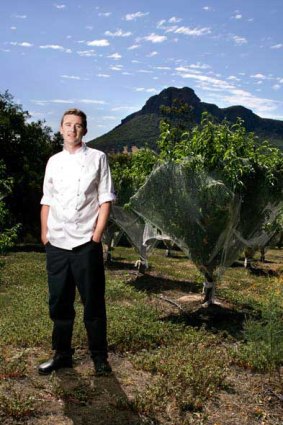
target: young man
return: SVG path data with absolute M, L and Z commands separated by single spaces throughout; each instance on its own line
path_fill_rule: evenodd
M 111 203 L 115 198 L 111 176 L 106 156 L 103 152 L 87 147 L 82 140 L 87 131 L 87 119 L 85 113 L 76 109 L 69 109 L 62 117 L 60 130 L 64 141 L 63 151 L 49 158 L 46 168 L 43 189 L 41 216 L 41 238 L 46 250 L 49 294 L 49 313 L 53 322 L 52 347 L 55 352 L 54 358 L 40 365 L 38 370 L 40 374 L 49 374 L 53 371 L 66 367 L 72 367 L 72 356 L 74 352 L 71 343 L 75 312 L 74 308 L 75 292 L 77 286 L 84 308 L 84 322 L 87 333 L 90 353 L 94 363 L 96 375 L 103 375 L 111 372 L 111 368 L 107 360 L 106 317 L 105 300 L 105 282 L 103 258 L 101 239 L 110 213 Z

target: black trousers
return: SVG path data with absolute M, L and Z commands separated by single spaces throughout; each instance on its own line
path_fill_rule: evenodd
M 105 278 L 103 258 L 102 244 L 92 241 L 75 248 L 71 251 L 55 247 L 48 242 L 46 246 L 49 299 L 49 309 L 50 317 L 53 322 L 52 347 L 56 352 L 71 355 L 73 352 L 71 344 L 73 327 L 75 316 L 74 301 L 77 286 L 84 308 L 84 322 L 88 337 L 89 349 L 93 358 L 98 357 L 107 358 L 106 318 L 105 297 Z

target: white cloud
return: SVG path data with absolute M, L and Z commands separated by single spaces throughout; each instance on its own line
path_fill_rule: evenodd
M 10 29 L 12 30 L 16 30 L 17 28 L 15 26 L 11 26 Z
M 151 34 L 143 38 L 144 40 L 149 41 L 153 43 L 159 43 L 164 42 L 167 38 L 167 36 L 163 36 L 155 34 L 156 33 L 151 33 Z
M 33 46 L 33 44 L 28 42 L 10 42 L 11 45 L 16 46 L 28 48 Z
M 237 9 L 234 13 L 235 14 L 231 16 L 231 19 L 239 20 L 242 19 L 243 16 L 242 15 Z
M 133 89 L 137 92 L 141 92 L 152 93 L 157 93 L 158 91 L 154 88 L 147 88 L 149 89 L 143 88 L 137 88 Z
M 232 37 L 236 45 L 242 45 L 247 43 L 247 39 L 244 37 L 238 36 L 236 35 Z
M 170 23 L 177 23 L 182 21 L 182 18 L 172 17 L 167 21 Z
M 110 68 L 111 70 L 116 71 L 122 71 L 123 67 L 123 65 L 111 65 Z
M 177 34 L 182 34 L 196 37 L 206 35 L 211 33 L 211 29 L 208 27 L 203 27 L 201 28 L 197 27 L 193 28 L 182 26 L 183 27 L 179 27 L 173 31 Z
M 39 45 L 40 49 L 48 49 L 60 51 L 64 51 L 66 53 L 70 53 L 72 52 L 71 49 L 64 48 L 64 47 L 60 45 L 56 45 L 50 44 L 52 45 Z
M 113 112 L 126 110 L 137 110 L 138 108 L 139 107 L 129 106 L 120 106 L 118 107 L 114 107 L 111 109 Z
M 183 67 L 176 68 L 176 70 L 183 79 L 192 79 L 197 81 L 201 89 L 209 91 L 214 93 L 214 101 L 218 98 L 218 101 L 222 103 L 226 103 L 229 105 L 242 105 L 253 110 L 254 111 L 259 114 L 263 114 L 276 109 L 278 102 L 268 99 L 258 97 L 251 93 L 247 91 L 237 87 L 233 84 L 224 80 L 206 75 L 202 75 L 185 72 Z M 219 92 L 218 97 L 215 93 Z
M 153 57 L 159 54 L 158 53 L 157 51 L 153 51 L 146 56 L 148 57 Z
M 109 40 L 103 39 L 99 39 L 101 40 L 95 40 L 87 42 L 85 43 L 89 46 L 104 47 L 111 45 L 110 44 L 108 41 Z
M 77 101 L 77 102 L 87 104 L 94 104 L 103 105 L 107 103 L 104 101 L 99 100 L 87 99 L 80 99 L 78 100 Z
M 101 74 L 97 74 L 96 76 L 102 78 L 110 78 L 110 75 L 109 74 L 105 74 L 99 73 Z
M 78 76 L 72 75 L 68 75 L 64 74 L 60 76 L 61 78 L 75 80 L 82 80 L 82 78 Z
M 281 89 L 281 85 L 277 84 L 274 84 L 272 87 L 272 89 L 277 91 L 277 90 Z
M 239 78 L 233 75 L 230 75 L 227 79 L 227 80 L 236 81 L 241 81 Z
M 83 51 L 77 51 L 77 53 L 79 56 L 86 57 L 92 57 L 96 56 L 96 52 L 93 50 L 85 50 Z
M 73 99 L 67 99 L 69 100 L 63 99 L 55 99 L 51 100 L 31 100 L 31 102 L 39 106 L 43 106 L 54 103 L 57 104 L 74 104 L 75 102 L 75 100 Z
M 211 68 L 211 66 L 207 64 L 202 64 L 199 62 L 195 63 L 197 64 L 190 64 L 189 67 L 193 69 L 207 69 Z
M 113 54 L 106 57 L 116 60 L 120 60 L 122 57 L 119 53 L 115 52 L 117 53 L 113 53 Z
M 112 12 L 101 12 L 97 15 L 100 16 L 107 17 L 111 16 Z
M 160 29 L 164 30 L 167 34 L 169 32 L 173 32 L 176 34 L 182 34 L 190 36 L 201 36 L 206 35 L 211 33 L 211 29 L 208 27 L 197 27 L 191 28 L 193 27 L 182 26 L 178 27 L 177 25 L 167 25 L 169 24 L 176 23 L 180 21 L 179 17 L 178 19 L 173 17 L 167 21 L 163 19 L 164 20 L 160 20 L 157 24 L 157 28 Z
M 213 8 L 209 6 L 205 6 L 204 5 L 203 10 L 208 11 L 212 11 L 213 9 Z
M 94 27 L 89 25 L 85 27 L 87 30 L 92 31 Z
M 65 9 L 66 7 L 66 5 L 64 4 L 54 4 L 55 8 L 60 9 Z
M 142 47 L 138 44 L 135 44 L 130 46 L 129 45 L 128 50 L 132 50 Z
M 254 95 L 247 91 L 234 89 L 231 94 L 223 97 L 223 100 L 227 102 L 232 105 L 240 104 L 248 108 L 252 109 L 255 113 L 262 114 L 269 111 L 275 110 L 278 106 L 276 102 L 272 100 L 258 97 Z
M 153 73 L 153 71 L 152 70 L 140 69 L 141 70 L 137 70 L 137 72 L 141 73 L 150 74 L 148 73 Z
M 148 15 L 150 13 L 148 12 L 144 13 L 139 11 L 139 12 L 134 13 L 130 14 L 128 14 L 123 18 L 128 21 L 137 20 L 135 19 L 140 18 Z
M 258 74 L 251 75 L 251 79 L 252 78 L 263 80 L 268 78 L 264 75 L 260 73 L 256 73 Z
M 27 17 L 27 15 L 15 15 L 15 18 L 20 19 L 26 19 Z
M 172 32 L 179 28 L 178 27 L 177 25 L 168 25 L 169 21 L 167 21 L 163 19 L 164 20 L 160 20 L 157 24 L 157 28 L 160 29 L 165 30 L 165 32 Z
M 161 70 L 171 70 L 171 68 L 167 66 L 157 66 L 155 67 L 154 68 L 154 69 Z
M 114 32 L 108 31 L 105 32 L 106 37 L 107 36 L 118 37 L 128 37 L 132 35 L 132 34 L 129 30 L 128 32 L 121 30 L 123 29 L 118 29 L 118 30 Z
M 36 104 L 40 106 L 44 106 L 48 104 L 75 104 L 73 103 L 96 104 L 103 105 L 107 102 L 104 101 L 91 99 L 52 99 L 48 100 L 32 100 L 32 103 Z
M 281 43 L 273 45 L 272 44 L 271 49 L 279 49 L 283 48 L 283 44 Z

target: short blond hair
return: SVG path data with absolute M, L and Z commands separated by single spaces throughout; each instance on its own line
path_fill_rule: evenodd
M 72 108 L 68 110 L 64 112 L 64 113 L 61 120 L 61 127 L 63 124 L 63 122 L 66 115 L 74 115 L 78 116 L 82 118 L 82 123 L 85 130 L 87 129 L 87 117 L 85 113 L 79 109 L 75 108 Z

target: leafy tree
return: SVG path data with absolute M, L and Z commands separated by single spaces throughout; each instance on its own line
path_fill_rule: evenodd
M 52 137 L 50 128 L 46 126 L 43 121 L 32 122 L 28 122 L 29 116 L 28 112 L 24 111 L 21 106 L 15 103 L 11 94 L 7 90 L 4 94 L 0 94 L 0 132 L 1 156 L 6 168 L 7 175 L 12 177 L 14 182 L 13 189 L 8 195 L 6 199 L 6 204 L 15 223 L 19 222 L 22 223 L 22 235 L 30 234 L 34 237 L 37 237 L 39 233 L 39 205 L 42 189 L 42 184 L 45 167 L 48 157 L 58 149 L 57 139 Z
M 155 152 L 148 148 L 144 148 L 134 153 L 126 153 L 110 154 L 109 159 L 109 163 L 111 168 L 111 172 L 118 200 L 117 201 L 119 205 L 124 205 L 128 203 L 131 197 L 145 181 L 152 170 L 158 159 L 158 157 Z
M 4 200 L 8 193 L 10 193 L 12 189 L 13 181 L 11 177 L 7 177 L 6 172 L 6 168 L 2 160 L 0 162 L 0 254 L 4 254 L 13 246 L 16 239 L 19 228 L 19 225 L 17 225 L 10 227 L 11 223 L 10 222 L 9 212 L 5 204 Z
M 203 273 L 212 288 L 217 268 L 222 264 L 228 265 L 236 259 L 245 242 L 251 242 L 259 235 L 264 224 L 271 220 L 282 202 L 283 172 L 283 154 L 267 142 L 260 144 L 253 133 L 248 133 L 239 119 L 233 126 L 227 122 L 215 124 L 206 113 L 204 115 L 201 124 L 181 133 L 179 143 L 173 143 L 170 124 L 163 122 L 161 126 L 159 162 L 163 165 L 153 171 L 146 183 L 131 199 L 131 203 L 136 212 L 153 223 L 165 233 L 169 234 L 191 257 Z

